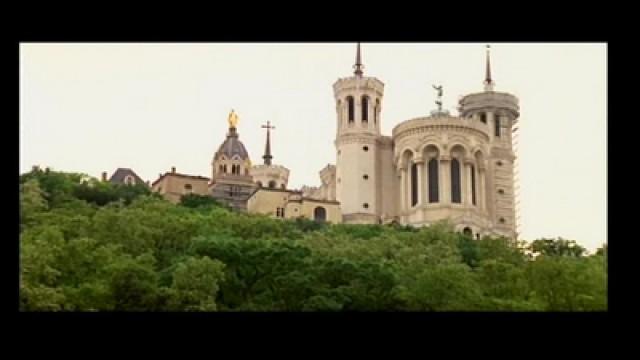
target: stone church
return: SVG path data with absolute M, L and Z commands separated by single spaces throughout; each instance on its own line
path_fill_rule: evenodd
M 396 223 L 424 227 L 447 218 L 459 230 L 477 238 L 487 234 L 517 238 L 514 192 L 514 154 L 511 135 L 519 116 L 518 99 L 512 94 L 495 91 L 495 83 L 491 75 L 489 51 L 487 47 L 484 87 L 481 91 L 463 96 L 459 102 L 457 117 L 442 109 L 442 86 L 433 86 L 438 92 L 437 109 L 425 116 L 401 121 L 394 127 L 390 136 L 381 134 L 382 113 L 385 85 L 379 78 L 364 75 L 360 45 L 358 43 L 353 75 L 338 79 L 333 85 L 336 110 L 335 165 L 329 164 L 320 171 L 321 187 L 304 186 L 298 190 L 288 190 L 289 169 L 273 164 L 270 146 L 270 122 L 265 126 L 267 133 L 263 164 L 252 165 L 247 151 L 238 134 L 238 117 L 233 110 L 229 117 L 229 131 L 213 157 L 211 179 L 201 178 L 200 182 L 208 181 L 206 193 L 240 210 L 283 218 L 305 217 L 323 221 L 367 224 Z M 195 184 L 189 183 L 189 189 L 182 183 L 185 192 L 193 192 Z M 168 172 L 164 178 L 172 178 Z

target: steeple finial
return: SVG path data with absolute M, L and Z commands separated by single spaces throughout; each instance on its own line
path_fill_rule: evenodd
M 354 70 L 354 75 L 361 77 L 363 74 L 362 68 L 363 70 L 364 66 L 362 63 L 361 58 L 360 42 L 357 42 L 357 47 L 356 62 L 354 66 L 355 72 Z
M 263 156 L 265 166 L 266 165 L 271 165 L 271 159 L 273 158 L 271 154 L 270 141 L 270 130 L 276 128 L 273 126 L 271 126 L 270 121 L 267 121 L 267 125 L 262 125 L 262 128 L 266 128 L 267 130 L 267 136 L 265 149 L 265 153 Z
M 484 85 L 485 85 L 485 91 L 493 91 L 494 83 L 491 77 L 490 56 L 490 45 L 486 45 L 487 50 L 486 53 L 486 69 Z

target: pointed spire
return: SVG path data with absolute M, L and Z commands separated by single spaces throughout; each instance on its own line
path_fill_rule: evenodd
M 363 70 L 364 66 L 362 63 L 361 58 L 360 42 L 357 42 L 357 47 L 356 62 L 354 66 L 355 72 L 354 70 L 354 75 L 361 77 L 363 74 L 362 68 Z
M 494 83 L 491 77 L 490 56 L 490 45 L 486 45 L 487 50 L 486 55 L 486 69 L 484 85 L 485 85 L 485 91 L 493 91 Z
M 267 130 L 267 136 L 265 148 L 265 153 L 263 156 L 265 166 L 266 165 L 271 165 L 271 159 L 273 158 L 271 154 L 270 139 L 270 131 L 271 129 L 275 129 L 275 127 L 270 125 L 270 121 L 267 121 L 267 125 L 262 125 L 262 128 L 266 128 Z

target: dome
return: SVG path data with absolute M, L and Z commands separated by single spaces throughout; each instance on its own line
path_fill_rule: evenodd
M 228 159 L 230 159 L 237 155 L 242 160 L 246 160 L 250 158 L 242 142 L 238 139 L 238 135 L 235 128 L 231 128 L 228 134 L 226 139 L 220 146 L 214 156 L 214 160 L 217 160 L 224 155 Z

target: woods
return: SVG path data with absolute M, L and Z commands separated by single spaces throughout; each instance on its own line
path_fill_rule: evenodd
M 419 229 L 401 226 L 325 224 L 303 219 L 283 220 L 234 212 L 210 198 L 190 194 L 178 206 L 167 202 L 144 186 L 115 185 L 80 174 L 35 169 L 20 176 L 20 310 L 25 311 L 603 311 L 607 309 L 606 245 L 591 255 L 574 241 L 562 239 L 540 239 L 527 243 L 487 237 L 476 241 L 454 231 L 445 223 Z

